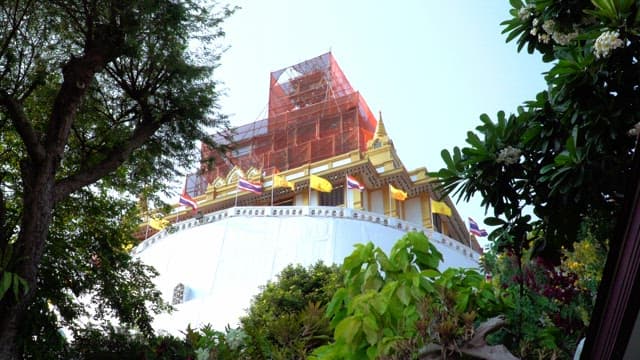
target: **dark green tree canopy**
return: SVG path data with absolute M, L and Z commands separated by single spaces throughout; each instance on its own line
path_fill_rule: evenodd
M 632 202 L 638 180 L 636 171 L 640 128 L 640 3 L 635 0 L 554 1 L 550 0 L 511 0 L 510 18 L 502 23 L 508 41 L 516 41 L 518 49 L 541 55 L 544 61 L 553 62 L 551 70 L 544 74 L 548 87 L 513 114 L 498 113 L 495 119 L 483 114 L 476 131 L 469 131 L 465 147 L 441 152 L 447 167 L 431 174 L 444 190 L 466 199 L 478 193 L 484 205 L 493 210 L 492 216 L 485 219 L 485 223 L 497 227 L 489 237 L 492 248 L 484 265 L 496 275 L 495 279 L 513 295 L 516 307 L 508 316 L 511 320 L 510 346 L 533 356 L 527 349 L 531 345 L 548 350 L 547 357 L 571 358 L 591 319 L 586 309 L 593 309 L 591 289 L 580 288 L 581 274 L 571 272 L 571 249 L 575 246 L 574 259 L 606 250 L 609 239 L 614 250 L 623 241 L 622 230 L 628 215 L 624 213 L 625 202 Z M 592 262 L 601 267 L 585 276 L 593 276 L 602 270 L 602 262 Z M 537 219 L 528 214 L 532 209 Z
M 0 345 L 0 358 L 16 358 L 16 333 L 26 331 L 25 314 L 36 306 L 46 313 L 46 302 L 56 305 L 62 317 L 72 320 L 80 310 L 69 298 L 92 291 L 103 300 L 98 307 L 98 314 L 114 314 L 126 322 L 148 329 L 149 318 L 144 307 L 144 298 L 157 302 L 158 298 L 150 289 L 149 272 L 129 259 L 120 249 L 131 240 L 125 234 L 131 231 L 135 216 L 131 203 L 117 199 L 123 196 L 131 200 L 142 192 L 155 193 L 182 166 L 188 166 L 195 158 L 196 141 L 203 141 L 218 149 L 210 134 L 228 125 L 217 109 L 218 90 L 213 74 L 222 51 L 218 39 L 223 35 L 220 23 L 234 11 L 210 1 L 131 0 L 11 0 L 0 4 L 0 176 Z

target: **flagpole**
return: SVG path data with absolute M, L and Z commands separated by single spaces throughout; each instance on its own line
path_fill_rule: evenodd
M 345 176 L 344 194 L 345 200 L 344 199 L 345 204 L 345 208 L 347 208 L 349 204 L 348 199 L 348 181 L 346 175 Z M 352 205 L 351 207 L 353 207 Z
M 274 197 L 275 179 L 275 174 L 272 174 L 272 182 L 271 187 L 272 185 L 271 198 L 271 205 L 273 208 Z
M 388 184 L 389 200 L 389 216 L 392 217 L 392 194 L 390 184 Z
M 238 188 L 236 188 L 235 199 L 234 207 L 237 207 L 238 194 L 239 192 Z
M 308 167 L 309 181 L 308 201 L 308 206 L 311 206 L 311 176 L 310 163 L 308 163 Z

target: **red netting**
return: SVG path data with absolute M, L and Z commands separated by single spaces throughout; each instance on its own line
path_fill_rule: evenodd
M 202 174 L 208 184 L 219 176 L 224 177 L 235 164 L 245 170 L 251 167 L 264 169 L 268 175 L 275 169 L 282 171 L 358 149 L 365 151 L 367 141 L 371 139 L 375 130 L 376 120 L 363 98 L 353 90 L 330 52 L 301 63 L 271 73 L 271 79 L 269 101 L 269 118 L 238 127 L 234 133 L 235 150 L 224 159 L 203 145 L 202 152 Z M 201 194 L 201 187 L 186 188 L 193 195 Z M 212 159 L 210 163 L 204 162 L 208 159 Z

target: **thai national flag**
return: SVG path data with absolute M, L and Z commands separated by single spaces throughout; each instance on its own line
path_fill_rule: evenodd
M 359 183 L 356 179 L 348 175 L 346 176 L 347 188 L 348 189 L 357 189 L 361 191 L 365 189 L 365 187 Z
M 197 203 L 186 191 L 182 191 L 184 192 L 180 195 L 179 204 L 186 206 L 190 206 L 196 212 L 198 208 Z
M 482 237 L 486 237 L 488 234 L 486 230 L 484 229 L 480 229 L 478 225 L 473 219 L 469 217 L 468 219 L 469 221 L 469 225 L 470 233 L 474 234 L 474 235 Z
M 238 182 L 237 188 L 243 190 L 252 192 L 257 194 L 261 194 L 262 192 L 262 184 L 260 183 L 256 183 L 243 179 L 239 179 Z

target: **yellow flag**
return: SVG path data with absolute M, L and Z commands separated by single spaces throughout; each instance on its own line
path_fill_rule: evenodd
M 295 191 L 295 187 L 293 183 L 287 181 L 285 177 L 280 175 L 274 174 L 273 177 L 273 185 L 271 185 L 275 188 L 280 188 L 284 187 L 289 188 L 293 191 Z
M 327 180 L 321 177 L 314 175 L 310 175 L 310 188 L 321 192 L 331 192 L 333 188 L 331 183 Z
M 149 220 L 149 226 L 157 230 L 161 230 L 168 226 L 170 223 L 169 221 L 161 218 L 155 217 L 151 217 Z
M 394 187 L 393 185 L 389 184 L 389 189 L 392 198 L 397 200 L 402 201 L 406 200 L 407 196 L 408 196 L 407 193 L 401 190 Z
M 436 213 L 441 214 L 448 216 L 452 216 L 452 209 L 447 206 L 445 202 L 436 201 L 432 199 L 431 200 L 431 207 L 432 213 Z

